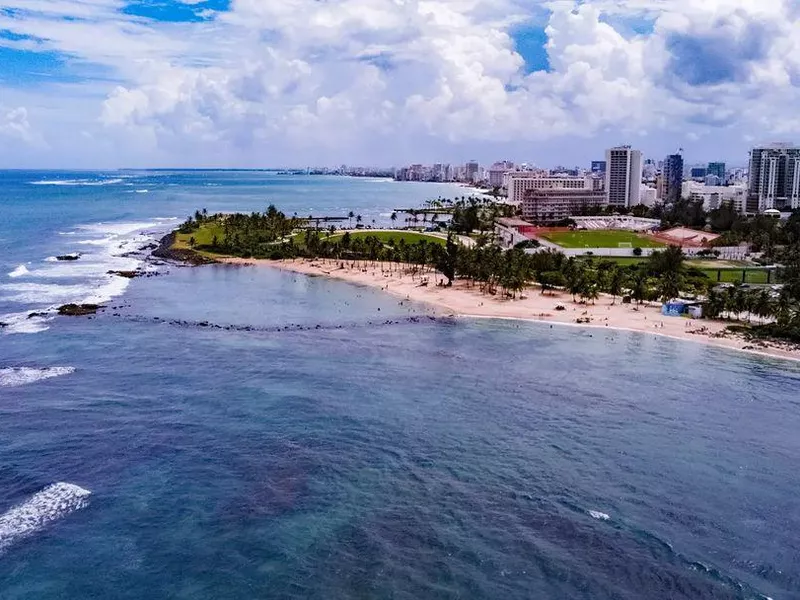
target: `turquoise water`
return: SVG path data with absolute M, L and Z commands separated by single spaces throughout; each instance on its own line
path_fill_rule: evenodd
M 17 320 L 0 335 L 0 597 L 4 599 L 171 598 L 792 598 L 800 594 L 798 480 L 795 468 L 800 451 L 800 369 L 795 365 L 652 336 L 517 323 L 443 319 L 373 290 L 267 269 L 158 267 L 159 276 L 131 281 L 125 289 L 111 289 L 98 266 L 119 259 L 131 238 L 164 226 L 153 219 L 182 215 L 207 199 L 208 210 L 250 208 L 293 184 L 261 174 L 241 192 L 237 173 L 218 186 L 202 186 L 204 174 L 168 175 L 191 180 L 126 198 L 123 182 L 97 186 L 31 186 L 31 174 L 3 174 L 3 268 L 0 282 L 0 313 L 12 315 L 46 305 L 60 294 L 108 294 L 109 310 L 93 319 Z M 328 197 L 357 197 L 363 214 L 386 214 L 377 190 L 387 186 L 398 194 L 429 194 L 425 185 L 324 179 L 311 182 Z M 47 262 L 46 257 L 93 245 L 78 242 L 103 240 L 73 264 Z M 286 205 L 308 203 L 283 191 Z M 120 223 L 145 223 L 129 233 Z M 28 274 L 7 276 L 22 264 Z

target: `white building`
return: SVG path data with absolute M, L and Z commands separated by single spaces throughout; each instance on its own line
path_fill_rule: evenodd
M 748 192 L 747 187 L 743 185 L 723 186 L 711 186 L 692 181 L 685 181 L 682 186 L 682 197 L 694 200 L 702 200 L 704 210 L 709 211 L 719 208 L 723 203 L 728 202 L 732 203 L 736 212 L 743 214 L 746 210 L 746 203 Z
M 508 202 L 516 204 L 521 203 L 524 199 L 527 191 L 544 189 L 555 190 L 584 190 L 595 191 L 600 189 L 598 180 L 590 176 L 578 177 L 554 177 L 544 176 L 539 172 L 511 172 L 506 174 L 506 185 L 508 196 Z
M 606 203 L 612 206 L 621 207 L 630 207 L 640 204 L 640 194 L 642 178 L 642 156 L 640 151 L 634 150 L 629 146 L 620 146 L 606 150 L 606 161 L 607 165 L 605 186 L 606 194 Z
M 654 206 L 657 202 L 657 191 L 655 187 L 652 187 L 642 184 L 640 192 L 640 204 L 650 207 Z
M 490 187 L 504 187 L 504 180 L 503 180 L 505 173 L 513 169 L 514 167 L 514 163 L 510 161 L 503 161 L 501 162 L 497 162 L 492 165 L 489 170 L 488 180 Z

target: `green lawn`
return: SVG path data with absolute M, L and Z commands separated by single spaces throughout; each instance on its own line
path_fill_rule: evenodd
M 719 266 L 715 268 L 712 261 L 707 259 L 692 259 L 685 262 L 687 267 L 698 267 L 712 282 L 763 284 L 768 283 L 768 271 L 762 268 L 745 266 L 746 263 L 741 263 L 741 267 L 735 267 L 737 261 L 719 261 Z M 592 256 L 594 262 L 607 261 L 613 262 L 622 267 L 644 263 L 648 258 L 626 257 L 612 257 Z M 774 272 L 769 283 L 776 283 Z
M 633 247 L 652 248 L 665 246 L 663 244 L 630 231 L 612 230 L 594 230 L 587 231 L 553 232 L 544 234 L 540 236 L 549 241 L 566 248 L 618 248 L 620 243 L 629 243 Z
M 195 232 L 188 234 L 177 233 L 173 247 L 176 249 L 190 249 L 189 240 L 194 237 L 196 246 L 207 246 L 212 244 L 214 236 L 217 236 L 220 241 L 224 236 L 222 226 L 216 222 L 202 224 Z
M 406 231 L 382 231 L 360 230 L 361 231 L 350 232 L 351 239 L 360 238 L 365 238 L 371 236 L 375 237 L 384 244 L 388 244 L 392 239 L 396 245 L 403 239 L 407 245 L 412 245 L 420 241 L 433 242 L 444 246 L 447 241 L 443 238 L 422 233 Z M 329 238 L 326 238 L 323 233 L 323 239 L 329 239 L 330 241 L 337 242 L 341 240 L 343 234 L 335 234 Z

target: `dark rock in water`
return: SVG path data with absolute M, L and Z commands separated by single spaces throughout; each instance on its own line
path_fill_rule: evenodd
M 59 261 L 75 261 L 79 259 L 81 255 L 79 254 L 70 254 L 66 255 L 60 255 L 55 257 Z
M 154 250 L 154 249 L 158 248 L 158 244 L 152 243 L 146 245 L 139 248 L 139 252 L 150 250 Z
M 59 307 L 58 310 L 58 314 L 66 316 L 82 316 L 94 314 L 100 309 L 105 307 L 94 304 L 67 304 Z
M 29 319 L 39 317 L 46 317 L 50 315 L 46 312 L 32 312 L 26 317 Z
M 3 328 L 8 327 L 8 324 L 3 322 L 0 322 L 0 328 Z
M 132 279 L 142 275 L 142 273 L 138 271 L 133 270 L 133 271 L 129 270 L 119 271 L 111 270 L 106 273 L 110 275 L 115 275 L 126 278 Z

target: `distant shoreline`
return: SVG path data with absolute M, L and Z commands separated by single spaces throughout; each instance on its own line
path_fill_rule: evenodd
M 363 260 L 355 268 L 339 260 L 303 259 L 289 260 L 249 259 L 227 257 L 218 259 L 219 263 L 243 266 L 265 266 L 306 275 L 327 277 L 382 290 L 400 299 L 427 304 L 444 313 L 463 318 L 515 320 L 582 327 L 590 329 L 613 330 L 653 334 L 678 340 L 694 342 L 771 358 L 800 361 L 800 346 L 788 342 L 772 341 L 751 341 L 725 330 L 730 323 L 717 320 L 690 320 L 683 318 L 662 316 L 659 305 L 645 304 L 639 306 L 612 301 L 610 297 L 601 297 L 596 305 L 574 303 L 570 295 L 563 292 L 542 295 L 538 288 L 526 288 L 524 298 L 512 300 L 484 294 L 464 281 L 458 281 L 450 288 L 435 285 L 442 276 L 432 271 L 415 277 L 404 271 L 406 265 L 390 264 L 363 267 Z M 421 278 L 428 278 L 428 285 L 421 285 Z M 564 310 L 556 311 L 558 305 L 564 306 Z M 589 322 L 576 322 L 588 318 Z

